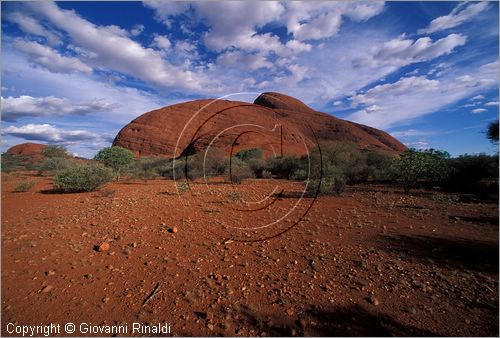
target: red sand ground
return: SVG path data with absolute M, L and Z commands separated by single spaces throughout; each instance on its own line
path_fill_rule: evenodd
M 302 200 L 287 221 L 252 232 L 233 228 L 264 225 L 284 214 L 297 202 L 302 187 L 299 183 L 268 180 L 247 181 L 236 187 L 219 182 L 191 184 L 192 191 L 177 196 L 175 183 L 167 180 L 113 182 L 101 192 L 74 194 L 51 194 L 51 179 L 28 173 L 2 174 L 2 335 L 7 335 L 6 324 L 91 323 L 95 325 L 130 325 L 134 322 L 151 324 L 170 323 L 172 335 L 449 335 L 498 335 L 498 204 L 474 201 L 468 202 L 438 203 L 433 200 L 433 192 L 421 191 L 406 195 L 394 188 L 374 185 L 350 186 L 342 197 L 320 197 L 302 221 L 283 235 L 270 240 L 246 243 L 228 240 L 231 236 L 241 239 L 253 239 L 273 235 L 290 226 L 311 203 L 311 197 Z M 270 193 L 277 186 L 286 190 L 270 207 L 254 212 L 239 211 L 248 207 L 238 200 L 257 201 Z M 13 193 L 14 186 L 26 177 L 37 182 L 31 192 Z M 109 242 L 109 250 L 100 252 L 94 246 Z M 143 304 L 157 285 L 157 293 Z

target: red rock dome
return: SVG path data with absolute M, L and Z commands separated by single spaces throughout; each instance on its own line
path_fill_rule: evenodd
M 300 155 L 315 146 L 316 142 L 332 140 L 353 142 L 363 149 L 376 149 L 392 153 L 399 153 L 407 149 L 402 143 L 383 131 L 337 118 L 331 115 L 315 111 L 299 100 L 279 93 L 263 93 L 252 103 L 223 100 L 197 100 L 169 106 L 143 114 L 124 127 L 115 138 L 113 145 L 129 149 L 139 156 L 155 155 L 172 158 L 188 153 L 195 153 L 210 146 L 237 151 L 254 147 L 262 148 L 266 156 L 273 154 L 293 154 Z
M 43 150 L 48 146 L 44 144 L 30 143 L 23 143 L 14 146 L 8 149 L 7 153 L 24 156 L 41 156 L 43 151 Z

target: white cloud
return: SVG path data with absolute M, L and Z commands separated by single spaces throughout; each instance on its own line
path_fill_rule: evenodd
M 488 7 L 488 2 L 478 2 L 469 4 L 467 3 L 460 3 L 454 8 L 450 14 L 436 18 L 437 19 L 432 20 L 428 27 L 424 29 L 418 31 L 419 34 L 427 33 L 428 34 L 452 28 L 460 25 L 465 22 L 470 20 L 478 14 L 483 11 Z
M 379 97 L 385 96 L 388 92 L 392 96 L 403 96 L 410 92 L 410 90 L 422 92 L 432 92 L 437 90 L 439 86 L 439 80 L 430 80 L 423 76 L 419 77 L 405 77 L 394 83 L 378 85 L 372 88 L 365 93 L 356 95 L 350 98 L 353 106 L 355 108 L 362 104 L 365 105 L 371 105 L 381 101 Z
M 252 70 L 256 70 L 262 68 L 269 68 L 274 67 L 272 63 L 266 60 L 266 56 L 261 53 L 248 54 L 241 51 L 228 51 L 228 52 L 221 54 L 217 58 L 217 64 L 218 64 L 224 67 L 231 67 L 236 66 L 239 68 L 246 68 Z
M 25 140 L 46 142 L 53 143 L 70 143 L 89 140 L 95 141 L 98 140 L 102 140 L 102 136 L 85 130 L 61 130 L 50 124 L 28 124 L 18 127 L 14 126 L 10 126 L 2 130 L 3 134 L 9 135 L 25 139 Z
M 13 12 L 6 15 L 6 19 L 17 24 L 21 30 L 26 33 L 35 35 L 45 37 L 50 45 L 57 45 L 61 43 L 60 37 L 55 33 L 49 30 L 44 27 L 36 20 L 32 17 L 19 12 Z
M 471 113 L 476 114 L 482 113 L 487 111 L 486 109 L 482 108 L 479 108 L 471 110 Z
M 171 47 L 171 43 L 167 36 L 162 35 L 158 35 L 154 37 L 153 41 L 153 45 L 162 50 L 167 50 Z
M 375 86 L 363 94 L 358 94 L 351 97 L 353 107 L 360 109 L 346 117 L 347 119 L 379 128 L 386 128 L 406 123 L 411 120 L 432 113 L 437 112 L 442 108 L 485 90 L 498 86 L 498 62 L 493 62 L 477 68 L 470 69 L 468 73 L 457 77 L 456 70 L 451 71 L 438 80 L 431 80 L 424 76 L 416 77 L 404 77 L 393 83 Z M 381 108 L 374 112 L 368 112 L 366 107 L 376 105 Z M 484 112 L 479 107 L 471 112 L 477 113 Z M 458 82 L 457 78 L 463 78 L 467 76 L 467 80 Z
M 134 37 L 139 35 L 143 32 L 145 27 L 141 24 L 137 24 L 135 25 L 134 25 L 130 32 L 130 35 Z
M 60 55 L 56 50 L 33 41 L 28 41 L 17 39 L 13 43 L 13 47 L 29 55 L 31 61 L 53 72 L 64 73 L 80 72 L 87 73 L 92 73 L 92 68 L 82 62 L 77 58 Z
M 23 95 L 19 97 L 10 97 L 2 98 L 2 120 L 12 122 L 24 117 L 42 117 L 53 116 L 76 115 L 83 115 L 91 113 L 103 112 L 107 112 L 113 109 L 115 106 L 103 100 L 96 99 L 88 102 L 72 102 L 64 98 L 58 98 L 53 96 L 41 97 L 34 97 Z
M 477 100 L 481 100 L 485 98 L 483 95 L 477 95 L 473 97 L 470 99 L 474 101 Z
M 137 42 L 128 38 L 126 32 L 111 26 L 97 26 L 82 18 L 72 11 L 60 9 L 55 3 L 43 2 L 27 3 L 33 10 L 44 16 L 59 28 L 67 32 L 75 44 L 95 54 L 97 57 L 91 60 L 96 66 L 104 67 L 131 75 L 148 83 L 158 88 L 173 88 L 203 92 L 209 90 L 215 91 L 218 85 L 206 77 L 202 72 L 178 68 L 165 61 L 158 52 L 149 48 L 145 48 Z
M 338 2 L 334 1 L 314 2 L 303 2 L 292 1 L 284 3 L 286 10 L 281 19 L 286 26 L 289 32 L 298 40 L 317 40 L 330 37 L 337 34 L 342 24 L 342 16 L 346 16 L 355 21 L 361 22 L 381 13 L 384 7 L 384 1 L 362 2 Z
M 486 106 L 499 106 L 499 102 L 497 101 L 491 101 L 484 104 Z
M 381 46 L 372 49 L 367 56 L 354 60 L 355 66 L 361 67 L 387 65 L 392 65 L 398 68 L 407 65 L 417 62 L 427 61 L 443 55 L 449 54 L 457 47 L 464 45 L 466 41 L 466 36 L 459 34 L 451 34 L 434 42 L 428 37 L 423 37 L 416 40 L 406 39 L 404 35 L 386 42 Z

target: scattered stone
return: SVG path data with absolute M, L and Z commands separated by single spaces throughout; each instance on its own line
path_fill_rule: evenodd
M 55 275 L 55 271 L 51 270 L 47 271 L 45 274 L 48 276 Z
M 376 297 L 372 296 L 369 298 L 369 302 L 375 306 L 378 306 L 380 303 L 378 299 Z
M 110 244 L 107 242 L 103 242 L 105 243 L 100 244 L 98 248 L 98 251 L 101 252 L 108 251 L 110 248 Z
M 51 291 L 54 287 L 52 285 L 48 285 L 44 287 L 41 291 L 43 293 L 47 293 Z
M 178 228 L 176 227 L 172 227 L 170 230 L 171 233 L 177 233 L 178 232 Z

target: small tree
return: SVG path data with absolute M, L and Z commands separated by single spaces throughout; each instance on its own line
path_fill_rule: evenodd
M 97 153 L 94 159 L 113 169 L 117 172 L 117 180 L 124 171 L 127 170 L 134 161 L 134 157 L 133 153 L 129 150 L 121 147 L 113 146 L 104 148 Z
M 499 140 L 499 120 L 495 120 L 497 121 L 491 122 L 488 126 L 487 133 L 487 137 L 492 143 L 497 144 L 498 144 Z
M 450 155 L 446 152 L 437 151 L 433 149 L 421 151 L 418 151 L 414 149 L 409 149 L 402 154 L 399 160 L 395 163 L 396 175 L 402 182 L 405 192 L 409 192 L 411 188 L 415 187 L 419 181 L 425 181 L 434 183 L 444 180 L 449 173 L 449 168 L 446 161 Z
M 67 150 L 64 146 L 52 145 L 47 145 L 42 151 L 42 155 L 43 155 L 49 158 L 63 158 L 68 156 L 68 154 Z

